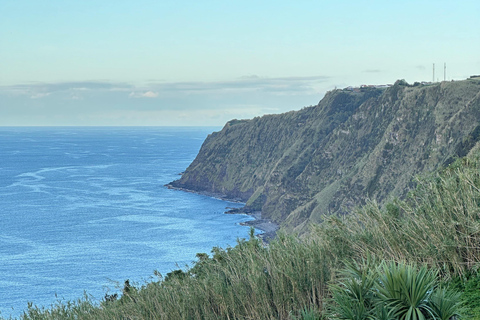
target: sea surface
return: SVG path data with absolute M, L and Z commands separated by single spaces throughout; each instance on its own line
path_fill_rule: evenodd
M 0 310 L 3 317 L 20 315 L 30 301 L 39 306 L 49 306 L 59 300 L 67 301 L 81 298 L 85 292 L 98 302 L 106 295 L 121 291 L 125 280 L 139 284 L 158 279 L 152 275 L 156 270 L 163 274 L 192 264 L 198 252 L 210 253 L 213 246 L 226 247 L 235 245 L 237 238 L 246 238 L 250 229 L 239 224 L 251 220 L 249 216 L 224 214 L 226 207 L 238 207 L 242 205 L 187 192 L 167 189 L 164 185 L 178 178 L 194 158 L 207 135 L 220 128 L 166 127 L 5 127 L 0 129 Z

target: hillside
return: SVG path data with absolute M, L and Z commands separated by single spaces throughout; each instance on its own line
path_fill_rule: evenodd
M 412 178 L 416 175 L 432 171 L 452 162 L 455 158 L 465 156 L 475 145 L 480 138 L 480 81 L 477 77 L 462 81 L 409 85 L 404 81 L 398 81 L 389 88 L 367 88 L 335 90 L 327 93 L 318 105 L 282 114 L 259 117 L 249 120 L 233 120 L 227 123 L 221 131 L 212 133 L 205 141 L 198 155 L 179 180 L 172 182 L 171 186 L 199 192 L 215 193 L 231 199 L 238 199 L 247 203 L 246 210 L 261 210 L 263 216 L 287 227 L 302 230 L 311 222 L 320 222 L 322 215 L 347 213 L 354 206 L 364 204 L 367 199 L 374 199 L 381 203 L 392 197 L 403 197 L 412 186 Z

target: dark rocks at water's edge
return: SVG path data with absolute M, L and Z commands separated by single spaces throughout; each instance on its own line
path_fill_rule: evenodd
M 275 238 L 276 234 L 280 227 L 278 224 L 268 219 L 262 217 L 261 211 L 254 211 L 246 207 L 240 208 L 232 208 L 225 212 L 227 214 L 245 214 L 250 216 L 254 218 L 254 220 L 248 221 L 240 224 L 243 225 L 253 227 L 258 230 L 262 231 L 262 233 L 258 235 L 263 241 L 267 243 L 274 238 Z
M 244 214 L 250 216 L 254 218 L 254 220 L 248 221 L 240 224 L 242 225 L 254 227 L 254 228 L 263 232 L 257 236 L 261 239 L 266 243 L 267 243 L 276 236 L 276 232 L 279 230 L 280 226 L 272 221 L 268 219 L 262 218 L 261 212 L 253 210 L 247 207 L 233 208 L 226 207 L 225 214 Z M 231 199 L 226 196 L 227 195 L 209 192 L 200 192 L 183 188 L 176 187 L 169 183 L 164 186 L 170 189 L 199 194 L 210 197 L 226 201 L 233 202 L 242 203 L 241 199 Z
M 311 223 L 321 222 L 324 215 L 342 215 L 372 199 L 381 204 L 395 197 L 403 198 L 414 185 L 413 178 L 445 166 L 479 146 L 480 138 L 480 78 L 471 78 L 467 80 L 436 83 L 416 83 L 412 85 L 400 80 L 391 86 L 369 86 L 354 88 L 337 89 L 327 93 L 317 105 L 281 114 L 267 115 L 249 120 L 233 120 L 228 122 L 221 131 L 210 134 L 203 144 L 196 158 L 185 171 L 180 179 L 169 183 L 173 187 L 227 199 L 236 199 L 247 204 L 243 210 L 251 212 L 262 211 L 262 219 L 268 219 L 290 230 L 306 231 Z
M 170 183 L 163 185 L 169 189 L 182 191 L 192 193 L 203 195 L 209 197 L 218 199 L 231 202 L 235 202 L 242 203 L 241 199 L 231 199 L 226 196 L 228 195 L 213 192 L 203 191 L 199 191 L 181 187 L 175 186 L 172 181 L 171 183 Z M 179 173 L 180 177 L 183 173 Z

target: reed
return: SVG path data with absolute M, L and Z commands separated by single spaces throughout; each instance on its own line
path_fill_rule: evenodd
M 342 219 L 335 217 L 325 217 L 325 222 L 315 230 L 316 235 L 325 243 L 334 248 L 331 253 L 341 260 L 349 256 L 361 258 L 371 255 L 387 260 L 415 262 L 437 268 L 445 275 L 462 275 L 480 262 L 480 160 L 476 157 L 460 159 L 447 168 L 427 177 L 417 178 L 417 186 L 405 201 L 395 200 L 381 208 L 377 203 L 372 201 Z

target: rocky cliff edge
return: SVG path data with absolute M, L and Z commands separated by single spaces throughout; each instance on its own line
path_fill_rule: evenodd
M 233 120 L 228 122 L 223 129 L 208 136 L 195 159 L 179 179 L 171 183 L 172 187 L 219 195 L 227 198 L 246 202 L 246 211 L 262 211 L 262 216 L 291 229 L 305 230 L 310 222 L 321 222 L 323 214 L 346 214 L 355 206 L 363 204 L 368 198 L 381 202 L 393 197 L 403 197 L 412 186 L 414 176 L 447 165 L 455 159 L 466 155 L 480 141 L 480 78 L 472 78 L 462 81 L 410 85 L 403 81 L 397 81 L 393 86 L 386 88 L 350 88 L 328 92 L 318 105 L 276 115 L 267 115 L 249 120 Z

